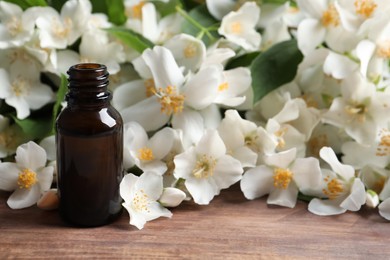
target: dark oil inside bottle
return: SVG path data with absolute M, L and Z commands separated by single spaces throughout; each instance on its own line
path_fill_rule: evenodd
M 106 224 L 115 219 L 121 213 L 121 199 L 119 193 L 119 187 L 123 174 L 122 164 L 123 150 L 123 124 L 120 114 L 110 104 L 111 94 L 107 91 L 108 81 L 108 74 L 104 65 L 94 64 L 80 64 L 71 67 L 69 71 L 69 91 L 67 95 L 68 106 L 62 111 L 57 119 L 56 126 L 57 161 L 58 179 L 58 192 L 60 200 L 60 205 L 59 209 L 61 217 L 67 222 L 77 226 L 98 226 Z

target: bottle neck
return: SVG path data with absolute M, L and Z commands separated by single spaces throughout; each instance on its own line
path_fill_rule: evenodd
M 68 80 L 68 92 L 66 96 L 66 100 L 69 106 L 84 106 L 89 107 L 102 106 L 108 104 L 111 98 L 111 95 L 107 88 L 109 83 L 108 77 L 109 75 L 106 66 L 100 64 L 90 63 L 84 63 L 82 64 L 78 64 L 70 67 L 67 73 L 69 75 Z

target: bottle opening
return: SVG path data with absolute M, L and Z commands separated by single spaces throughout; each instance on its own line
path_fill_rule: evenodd
M 105 66 L 100 64 L 94 63 L 83 63 L 75 65 L 74 66 L 75 69 L 84 70 L 94 69 L 105 68 Z

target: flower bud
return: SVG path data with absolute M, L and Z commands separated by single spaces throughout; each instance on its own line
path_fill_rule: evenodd
M 169 188 L 164 188 L 163 192 L 159 200 L 159 201 L 163 206 L 168 207 L 175 207 L 179 205 L 186 197 L 186 194 L 181 190 L 176 188 L 168 187 Z
M 375 208 L 378 206 L 379 202 L 379 198 L 377 194 L 377 193 L 372 190 L 367 190 L 366 195 L 366 204 L 368 207 Z

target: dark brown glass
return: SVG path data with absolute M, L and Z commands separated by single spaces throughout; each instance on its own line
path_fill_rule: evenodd
M 60 215 L 66 222 L 80 226 L 98 226 L 106 224 L 113 220 L 121 211 L 121 199 L 119 193 L 119 185 L 122 178 L 123 136 L 123 124 L 120 114 L 110 105 L 111 95 L 107 89 L 108 85 L 108 72 L 104 65 L 90 63 L 73 65 L 68 71 L 69 90 L 66 96 L 67 106 L 57 118 L 56 129 L 58 183 L 58 189 L 60 200 Z

